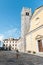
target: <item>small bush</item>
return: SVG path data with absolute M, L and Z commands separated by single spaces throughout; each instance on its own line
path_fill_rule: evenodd
M 34 54 L 37 52 L 33 51 L 33 55 Z
M 28 51 L 28 53 L 31 53 L 31 51 Z

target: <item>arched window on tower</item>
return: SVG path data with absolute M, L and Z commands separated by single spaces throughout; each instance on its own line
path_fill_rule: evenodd
M 26 12 L 26 15 L 29 16 L 29 14 L 30 13 Z

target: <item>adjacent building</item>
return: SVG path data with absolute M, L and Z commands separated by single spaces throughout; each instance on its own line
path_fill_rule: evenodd
M 5 50 L 16 50 L 17 48 L 17 42 L 19 39 L 10 38 L 8 39 L 4 39 L 3 42 L 3 46 Z

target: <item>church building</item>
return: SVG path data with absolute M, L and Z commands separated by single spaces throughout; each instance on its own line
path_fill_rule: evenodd
M 30 29 L 29 29 L 27 34 L 26 35 L 26 50 L 27 52 L 31 51 L 29 52 L 34 52 L 38 53 L 39 52 L 43 52 L 43 6 L 42 6 L 38 8 L 34 11 L 34 12 L 31 18 L 30 25 Z M 26 20 L 26 22 L 27 22 L 27 21 Z

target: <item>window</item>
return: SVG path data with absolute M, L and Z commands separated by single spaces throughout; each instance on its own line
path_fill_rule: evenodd
M 29 14 L 30 13 L 26 12 L 26 15 L 29 16 Z
M 41 40 L 38 40 L 39 43 Z
M 17 43 L 17 41 L 14 42 Z
M 6 44 L 6 48 L 8 45 L 9 44 Z
M 38 25 L 40 24 L 40 20 L 38 16 L 35 20 L 36 21 L 35 24 Z
M 5 46 L 5 44 L 2 45 Z
M 14 44 L 13 45 L 14 47 Z
M 38 17 L 35 19 L 38 20 L 40 18 Z
M 10 42 L 11 44 L 11 41 Z
M 14 45 L 17 46 L 17 44 Z
M 13 42 L 14 44 L 14 41 Z

